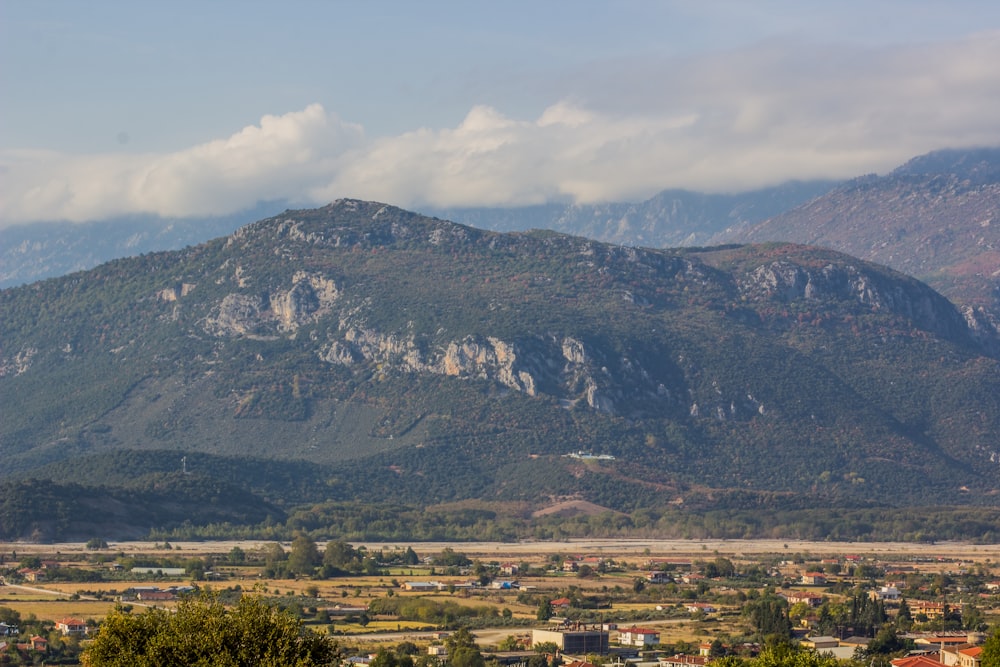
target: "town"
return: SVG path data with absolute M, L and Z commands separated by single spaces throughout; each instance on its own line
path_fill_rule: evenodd
M 37 659 L 69 665 L 98 635 L 105 617 L 114 609 L 140 614 L 149 609 L 175 609 L 186 600 L 211 596 L 229 606 L 249 594 L 295 617 L 307 628 L 335 639 L 346 663 L 385 666 L 404 657 L 422 667 L 455 662 L 453 652 L 462 649 L 489 663 L 518 666 L 627 664 L 642 667 L 700 667 L 719 660 L 752 659 L 778 646 L 831 660 L 897 667 L 979 667 L 982 647 L 1000 616 L 1000 580 L 995 548 L 918 545 L 888 548 L 857 544 L 822 550 L 823 544 L 772 544 L 773 551 L 751 551 L 740 541 L 717 544 L 691 543 L 667 552 L 610 542 L 589 550 L 572 551 L 573 544 L 498 545 L 353 545 L 342 542 L 319 544 L 300 534 L 292 543 L 112 544 L 95 539 L 85 545 L 4 545 L 0 594 L 0 658 L 16 664 Z

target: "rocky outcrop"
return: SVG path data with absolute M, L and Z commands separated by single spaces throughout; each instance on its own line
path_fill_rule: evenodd
M 278 290 L 257 294 L 232 293 L 227 295 L 204 321 L 204 330 L 214 336 L 235 336 L 265 333 L 293 333 L 303 325 L 316 321 L 329 312 L 341 293 L 334 280 L 301 271 L 293 275 L 290 289 Z
M 37 347 L 27 346 L 19 350 L 12 358 L 0 358 L 0 377 L 14 376 L 18 376 L 28 371 L 31 367 L 33 359 L 38 353 Z
M 597 366 L 594 361 L 602 355 L 590 352 L 582 341 L 569 337 L 538 337 L 514 342 L 492 337 L 469 336 L 445 343 L 426 352 L 413 338 L 382 334 L 369 329 L 347 328 L 341 340 L 332 340 L 318 351 L 318 356 L 328 363 L 340 365 L 373 364 L 406 372 L 422 372 L 467 379 L 486 379 L 531 396 L 546 393 L 562 400 L 568 407 L 582 402 L 595 411 L 613 414 L 617 412 L 614 395 L 625 397 L 634 389 L 633 383 L 638 381 L 645 395 L 667 400 L 670 396 L 661 383 L 655 384 L 642 369 L 636 368 L 627 359 L 619 360 L 619 365 L 628 369 L 628 378 L 613 378 L 605 366 Z
M 157 295 L 160 300 L 168 302 L 176 302 L 181 298 L 188 295 L 195 289 L 196 285 L 192 283 L 181 283 L 161 290 Z
M 966 321 L 952 303 L 922 283 L 900 276 L 892 281 L 851 264 L 839 265 L 828 263 L 818 268 L 782 260 L 777 260 L 759 266 L 736 279 L 736 285 L 742 297 L 749 300 L 774 299 L 789 302 L 797 300 L 830 301 L 836 300 L 854 302 L 876 311 L 889 312 L 910 320 L 915 326 L 954 340 L 969 339 L 969 330 Z

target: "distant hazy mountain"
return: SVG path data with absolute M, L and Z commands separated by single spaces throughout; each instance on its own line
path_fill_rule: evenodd
M 425 209 L 424 213 L 494 231 L 521 231 L 531 229 L 549 229 L 620 244 L 657 247 L 677 247 L 703 244 L 717 233 L 733 225 L 758 222 L 799 205 L 833 188 L 834 182 L 794 182 L 738 195 L 709 195 L 682 190 L 667 190 L 640 204 L 616 203 L 589 206 L 553 205 L 512 208 Z M 277 213 L 286 207 L 284 202 L 268 202 L 229 216 L 198 218 L 162 218 L 150 215 L 84 223 L 50 222 L 0 228 L 0 288 L 26 283 L 94 267 L 104 261 L 148 252 L 178 249 L 231 233 L 240 226 Z
M 759 224 L 740 224 L 712 238 L 712 242 L 789 241 L 823 246 L 886 265 L 922 279 L 963 308 L 967 319 L 977 328 L 995 333 L 1000 325 L 1000 148 L 940 151 L 917 157 L 885 176 L 870 175 L 854 179 L 809 202 Z
M 43 222 L 0 228 L 0 289 L 91 268 L 109 260 L 148 252 L 178 249 L 231 233 L 240 226 L 279 212 L 286 207 L 282 202 L 266 202 L 241 212 L 225 216 L 194 218 L 163 218 L 152 215 L 127 216 L 110 220 L 80 223 L 58 222 Z
M 156 492 L 164 470 L 178 471 L 181 457 L 190 454 L 201 476 L 251 469 L 244 488 L 198 486 L 199 497 L 232 498 L 263 516 L 268 506 L 237 499 L 247 491 L 281 502 L 353 501 L 428 504 L 475 500 L 531 510 L 571 497 L 620 511 L 681 505 L 687 508 L 995 503 L 1000 417 L 998 360 L 976 340 L 952 303 L 911 277 L 829 250 L 787 244 L 674 251 L 629 248 L 550 232 L 496 234 L 375 203 L 343 200 L 321 209 L 285 212 L 199 246 L 110 262 L 90 271 L 0 291 L 0 442 L 5 474 L 40 475 L 99 486 L 137 484 Z M 582 450 L 605 459 L 564 456 Z
M 827 192 L 838 184 L 834 181 L 788 182 L 782 185 L 738 194 L 726 195 L 707 194 L 678 189 L 666 190 L 641 203 L 613 203 L 593 205 L 566 205 L 556 204 L 511 208 L 423 208 L 420 212 L 484 229 L 499 231 L 525 231 L 531 229 L 548 229 L 617 244 L 663 248 L 705 245 L 715 235 L 735 225 L 753 224 L 787 211 Z

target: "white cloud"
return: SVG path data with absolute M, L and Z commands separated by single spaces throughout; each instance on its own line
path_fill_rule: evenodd
M 890 168 L 913 156 L 937 148 L 1000 144 L 1000 67 L 1000 32 L 987 32 L 956 41 L 866 49 L 772 41 L 748 49 L 681 60 L 607 62 L 552 82 L 553 104 L 534 119 L 515 119 L 490 106 L 473 106 L 459 126 L 440 129 L 421 128 L 398 135 L 367 139 L 360 126 L 345 123 L 318 105 L 281 116 L 268 116 L 230 137 L 170 154 L 77 156 L 25 151 L 0 155 L 3 194 L 0 217 L 4 224 L 39 219 L 83 220 L 136 211 L 174 215 L 224 213 L 267 199 L 283 198 L 302 203 L 318 203 L 345 196 L 375 199 L 403 206 L 426 204 L 445 206 L 527 204 L 557 199 L 584 202 L 640 199 L 668 186 L 713 191 L 736 191 L 798 178 L 847 177 Z
M 214 141 L 173 153 L 158 155 L 73 155 L 36 151 L 5 152 L 0 158 L 4 175 L 4 195 L 0 205 L 0 220 L 7 224 L 38 219 L 81 221 L 137 212 L 151 212 L 166 216 L 205 215 L 228 213 L 267 199 L 305 200 L 308 189 L 326 181 L 336 172 L 336 157 L 363 140 L 361 127 L 344 123 L 316 104 L 281 116 L 264 116 L 259 125 L 247 127 L 228 138 Z

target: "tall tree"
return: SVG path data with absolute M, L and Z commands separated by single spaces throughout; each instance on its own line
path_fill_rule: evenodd
M 485 661 L 472 633 L 466 628 L 460 628 L 445 638 L 445 643 L 448 653 L 447 663 L 452 667 L 484 667 Z
M 312 575 L 317 567 L 321 563 L 321 558 L 315 541 L 310 537 L 303 533 L 299 533 L 293 540 L 288 559 L 288 566 L 290 573 L 302 575 Z

